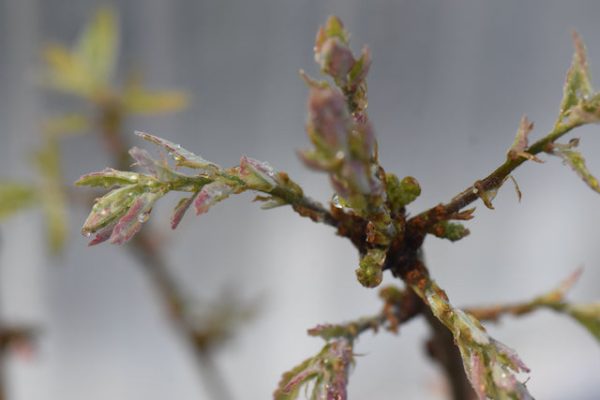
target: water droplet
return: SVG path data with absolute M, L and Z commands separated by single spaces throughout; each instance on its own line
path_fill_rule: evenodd
M 338 209 L 347 210 L 339 196 L 336 194 L 334 194 L 331 201 L 332 205 Z

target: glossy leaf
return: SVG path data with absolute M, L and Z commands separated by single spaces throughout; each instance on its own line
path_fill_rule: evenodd
M 306 386 L 309 382 L 314 382 L 310 399 L 339 400 L 347 400 L 347 389 L 348 377 L 353 361 L 353 353 L 352 342 L 346 339 L 337 339 L 325 345 L 319 354 L 306 360 L 291 370 L 283 374 L 282 378 L 274 395 L 274 400 L 293 400 L 298 398 L 301 388 Z
M 155 180 L 148 176 L 133 172 L 120 171 L 111 168 L 107 168 L 101 171 L 91 173 L 81 176 L 75 183 L 76 186 L 85 186 L 109 188 L 115 186 L 134 185 L 140 183 L 141 180 L 143 183 L 155 181 Z
M 197 215 L 205 213 L 215 204 L 225 199 L 235 191 L 230 185 L 218 181 L 204 185 L 196 198 L 194 203 Z
M 136 134 L 144 139 L 161 147 L 167 151 L 174 159 L 177 165 L 199 170 L 200 172 L 210 176 L 214 175 L 221 167 L 216 164 L 206 160 L 199 156 L 185 149 L 181 146 L 170 141 L 144 132 L 136 131 Z
M 122 244 L 127 242 L 132 239 L 135 234 L 138 233 L 141 228 L 143 223 L 147 221 L 155 201 L 163 195 L 155 192 L 146 192 L 136 197 L 127 211 L 119 220 L 113 229 L 110 238 L 110 242 L 114 244 Z
M 513 350 L 488 335 L 485 329 L 476 318 L 451 305 L 445 292 L 430 278 L 425 270 L 415 269 L 406 278 L 407 282 L 432 311 L 433 315 L 449 329 L 461 354 L 465 371 L 480 400 L 497 399 L 527 400 L 532 399 L 524 384 L 517 379 L 515 374 L 529 371 Z

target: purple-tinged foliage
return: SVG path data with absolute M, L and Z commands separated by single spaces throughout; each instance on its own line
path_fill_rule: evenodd
M 239 171 L 239 176 L 248 186 L 254 190 L 259 190 L 265 192 L 269 192 L 282 183 L 279 181 L 278 174 L 269 163 L 256 160 L 242 155 L 240 162 Z
M 333 81 L 318 81 L 302 75 L 310 89 L 306 130 L 313 147 L 300 154 L 307 166 L 327 173 L 335 191 L 329 211 L 303 195 L 302 189 L 283 172 L 277 171 L 267 163 L 243 156 L 238 166 L 223 168 L 170 141 L 138 131 L 139 136 L 165 150 L 175 160 L 175 166 L 193 169 L 185 174 L 170 166 L 166 160 L 156 161 L 145 150 L 134 148 L 129 153 L 146 173 L 131 173 L 108 169 L 82 177 L 77 184 L 114 189 L 97 201 L 82 230 L 86 236 L 94 235 L 90 245 L 108 240 L 119 244 L 130 240 L 140 229 L 158 199 L 172 190 L 188 193 L 176 206 L 170 223 L 175 229 L 193 203 L 198 215 L 231 195 L 250 190 L 263 193 L 255 198 L 267 208 L 288 204 L 301 215 L 334 226 L 339 235 L 349 238 L 359 251 L 361 258 L 356 274 L 360 283 L 367 287 L 375 287 L 382 282 L 384 267 L 407 282 L 406 290 L 389 289 L 382 294 L 386 303 L 381 314 L 340 325 L 324 324 L 309 330 L 309 334 L 322 337 L 328 342 L 319 353 L 284 374 L 274 396 L 276 400 L 296 399 L 302 387 L 311 389 L 313 399 L 346 400 L 349 370 L 353 362 L 353 342 L 362 332 L 383 327 L 396 333 L 399 323 L 419 313 L 427 313 L 437 336 L 439 327 L 435 318 L 451 332 L 465 370 L 461 380 L 469 379 L 480 399 L 532 399 L 525 385 L 517 379 L 517 373 L 530 372 L 513 350 L 489 336 L 478 318 L 451 305 L 444 291 L 432 280 L 420 258 L 422 243 L 428 233 L 454 241 L 470 233 L 463 225 L 449 221 L 471 219 L 474 209 L 464 209 L 479 197 L 489 209 L 495 194 L 516 167 L 526 160 L 540 161 L 535 154 L 546 152 L 561 156 L 595 191 L 600 191 L 599 183 L 587 170 L 582 156 L 573 150 L 577 142 L 561 145 L 554 142 L 578 125 L 600 121 L 600 95 L 592 91 L 584 48 L 579 38 L 575 36 L 576 54 L 566 82 L 560 116 L 554 129 L 545 137 L 530 145 L 527 138 L 534 126 L 524 116 L 504 164 L 482 180 L 477 181 L 446 204 L 440 204 L 410 219 L 406 207 L 420 195 L 421 189 L 416 179 L 387 173 L 379 163 L 373 127 L 366 112 L 367 104 L 366 78 L 371 64 L 371 55 L 366 47 L 357 59 L 349 48 L 348 34 L 339 19 L 332 17 L 319 31 L 315 44 L 315 59 L 321 68 Z M 541 307 L 551 308 L 575 318 L 600 340 L 600 304 L 572 305 L 564 302 L 564 286 L 550 294 L 536 298 L 531 302 L 498 309 L 485 315 L 496 315 L 502 311 L 520 315 Z M 446 356 L 452 359 L 452 350 L 446 349 L 440 360 Z M 412 310 L 407 305 L 403 300 L 412 297 Z M 198 345 L 202 335 L 193 337 Z
M 215 174 L 217 170 L 222 169 L 218 165 L 206 160 L 199 156 L 185 149 L 181 146 L 170 141 L 144 132 L 136 131 L 136 134 L 142 138 L 163 148 L 172 156 L 175 161 L 177 166 L 182 166 L 198 170 L 207 175 L 211 176 Z
M 328 400 L 347 400 L 347 386 L 350 369 L 354 362 L 352 341 L 343 338 L 330 341 L 317 355 L 306 360 L 283 375 L 277 389 L 274 393 L 274 400 L 293 400 L 298 398 L 301 388 L 314 381 L 310 398 Z
M 203 214 L 212 206 L 230 195 L 252 190 L 269 194 L 269 197 L 257 196 L 258 200 L 266 201 L 263 209 L 288 204 L 295 206 L 306 215 L 312 215 L 303 207 L 310 206 L 317 207 L 316 203 L 303 197 L 302 189 L 284 173 L 277 171 L 267 163 L 243 156 L 238 166 L 224 170 L 216 164 L 206 160 L 167 140 L 143 133 L 137 133 L 143 138 L 162 147 L 174 158 L 176 165 L 188 167 L 195 171 L 197 175 L 188 175 L 175 170 L 165 161 L 157 161 L 145 150 L 134 147 L 129 152 L 138 167 L 142 168 L 147 173 L 125 172 L 108 168 L 102 171 L 85 175 L 77 181 L 75 185 L 111 188 L 117 187 L 98 200 L 83 227 L 82 232 L 87 237 L 95 235 L 90 244 L 97 244 L 110 239 L 111 243 L 120 244 L 129 240 L 141 229 L 142 221 L 146 219 L 155 201 L 170 191 L 192 192 L 192 196 L 180 200 L 175 207 L 171 220 L 171 226 L 174 230 L 193 203 L 197 214 Z
M 149 192 L 145 192 L 136 198 L 131 205 L 128 211 L 122 216 L 114 227 L 109 241 L 114 244 L 122 244 L 128 242 L 141 228 L 143 223 L 147 221 L 155 201 L 163 195 L 159 193 Z
M 527 152 L 528 144 L 528 136 L 533 129 L 534 128 L 534 124 L 528 120 L 526 116 L 523 116 L 520 122 L 518 130 L 513 143 L 507 154 L 509 159 L 516 160 L 520 157 L 522 157 L 532 161 L 539 162 L 541 163 L 542 161 L 534 155 Z
M 524 385 L 516 379 L 515 374 L 530 371 L 513 350 L 489 336 L 484 328 L 476 318 L 451 305 L 445 292 L 422 270 L 416 270 L 406 277 L 408 284 L 430 309 L 434 316 L 449 329 L 453 336 L 455 344 L 459 348 L 466 374 L 478 395 L 480 400 L 493 399 L 502 399 L 527 400 L 532 398 L 527 391 Z
M 176 229 L 179 224 L 187 211 L 194 201 L 198 193 L 196 193 L 189 197 L 180 199 L 180 200 L 174 209 L 171 219 L 171 228 Z
M 199 193 L 194 203 L 197 215 L 205 213 L 215 204 L 225 199 L 234 192 L 232 187 L 222 182 L 217 182 L 219 181 L 205 185 Z

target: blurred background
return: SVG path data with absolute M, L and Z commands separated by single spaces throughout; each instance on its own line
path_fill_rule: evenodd
M 588 45 L 592 76 L 600 74 L 600 3 L 596 1 L 537 1 L 297 0 L 253 0 L 189 1 L 133 0 L 112 3 L 119 12 L 122 36 L 119 66 L 120 76 L 139 68 L 152 88 L 180 88 L 192 95 L 188 109 L 174 115 L 133 119 L 126 129 L 148 131 L 171 140 L 224 166 L 236 165 L 242 153 L 269 162 L 302 184 L 308 195 L 325 202 L 331 194 L 326 177 L 304 169 L 294 152 L 309 145 L 303 131 L 307 90 L 297 73 L 300 67 L 317 76 L 311 49 L 317 28 L 332 13 L 343 18 L 355 50 L 368 43 L 374 60 L 369 79 L 370 114 L 378 136 L 383 167 L 401 176 L 414 175 L 420 182 L 424 193 L 411 207 L 413 213 L 448 199 L 501 163 L 523 113 L 535 122 L 534 139 L 550 131 L 556 117 L 564 78 L 572 56 L 571 30 L 578 30 Z M 42 217 L 38 211 L 22 213 L 0 225 L 0 320 L 40 326 L 39 341 L 32 357 L 9 357 L 5 374 L 11 400 L 208 399 L 190 355 L 175 334 L 151 285 L 128 253 L 115 245 L 88 246 L 78 232 L 89 210 L 73 206 L 70 212 L 68 245 L 59 257 L 50 256 L 46 248 Z M 375 291 L 362 288 L 354 277 L 357 255 L 349 242 L 335 236 L 332 229 L 297 217 L 288 207 L 262 212 L 249 194 L 231 198 L 197 219 L 191 212 L 176 231 L 170 231 L 168 220 L 175 196 L 160 202 L 151 220 L 161 230 L 174 274 L 185 292 L 200 299 L 213 299 L 227 288 L 242 299 L 260 299 L 256 317 L 236 331 L 235 337 L 216 353 L 216 362 L 236 399 L 269 399 L 282 373 L 322 348 L 322 340 L 306 336 L 306 329 L 322 322 L 339 322 L 376 312 L 381 307 Z M 427 260 L 433 275 L 457 306 L 526 299 L 552 288 L 579 265 L 586 271 L 569 298 L 583 303 L 600 299 L 600 249 L 598 245 L 600 198 L 555 158 L 542 165 L 529 163 L 515 173 L 524 195 L 520 204 L 509 184 L 497 195 L 494 212 L 479 204 L 475 219 L 468 223 L 472 235 L 457 243 L 428 237 L 425 246 Z M 40 123 L 48 116 L 74 107 L 75 100 L 46 92 L 35 83 L 41 48 L 50 40 L 70 44 L 103 1 L 0 0 L 0 177 L 34 179 L 30 154 L 41 144 Z M 517 350 L 532 371 L 527 385 L 537 399 L 600 399 L 600 348 L 591 336 L 568 318 L 543 311 L 521 319 L 509 318 L 489 328 L 493 336 Z M 402 326 L 398 337 L 385 332 L 363 335 L 356 347 L 359 356 L 350 380 L 350 399 L 444 399 L 443 379 L 422 349 L 428 330 L 421 320 Z M 63 140 L 63 169 L 68 182 L 110 164 L 96 135 L 83 135 Z M 600 173 L 600 126 L 577 129 L 590 170 Z M 386 273 L 384 284 L 395 280 Z

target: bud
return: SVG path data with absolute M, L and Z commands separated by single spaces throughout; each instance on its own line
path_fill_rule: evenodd
M 420 195 L 421 191 L 420 185 L 416 179 L 409 176 L 400 181 L 397 176 L 391 173 L 386 173 L 386 189 L 388 198 L 394 209 L 399 209 L 411 203 Z
M 343 94 L 337 90 L 329 88 L 312 88 L 309 95 L 308 106 L 309 113 L 308 122 L 308 131 L 311 138 L 317 149 L 333 155 L 344 148 L 348 134 L 352 128 L 352 123 Z
M 345 85 L 348 80 L 348 74 L 352 69 L 356 62 L 351 50 L 337 38 L 329 38 L 322 45 L 319 52 L 315 54 L 315 60 L 320 66 L 323 73 L 330 75 L 339 85 Z
M 367 254 L 360 260 L 359 268 L 355 271 L 359 282 L 366 287 L 372 288 L 376 287 L 381 283 L 383 276 L 383 265 L 386 258 L 386 254 L 385 250 L 374 248 L 368 250 Z

